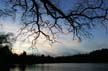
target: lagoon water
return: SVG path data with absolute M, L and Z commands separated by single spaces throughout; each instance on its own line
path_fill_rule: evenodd
M 9 70 L 7 71 L 108 71 L 108 64 L 100 63 L 59 63 L 61 64 L 56 63 L 54 64 L 38 64 L 34 65 L 22 66 L 17 65 L 14 67 L 9 68 Z

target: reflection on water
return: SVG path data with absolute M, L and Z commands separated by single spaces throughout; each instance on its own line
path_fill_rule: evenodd
M 62 64 L 43 64 L 29 65 L 24 66 L 26 65 L 20 65 L 10 66 L 0 67 L 0 71 L 2 70 L 3 71 L 108 71 L 108 64 L 96 63 L 68 63 L 70 64 L 64 63 L 60 63 Z

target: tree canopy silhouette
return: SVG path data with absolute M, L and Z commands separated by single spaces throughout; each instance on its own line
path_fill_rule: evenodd
M 7 34 L 5 34 L 0 32 L 0 49 L 5 48 L 6 47 L 6 49 L 11 49 L 12 46 L 12 41 L 14 40 L 10 37 L 14 35 L 12 33 L 7 33 Z M 8 48 L 7 47 L 8 47 Z
M 64 8 L 61 8 L 62 4 L 61 2 L 66 0 L 59 0 L 60 4 L 60 6 L 57 1 L 58 0 L 8 0 L 9 6 L 12 8 L 2 12 L 6 12 L 5 14 L 7 14 L 7 12 L 12 12 L 20 13 L 21 17 L 21 21 L 22 21 L 24 26 L 21 29 L 21 33 L 30 34 L 26 37 L 33 36 L 34 36 L 33 42 L 31 43 L 35 44 L 37 42 L 35 42 L 40 36 L 41 35 L 45 36 L 46 38 L 47 39 L 52 42 L 52 43 L 56 41 L 56 36 L 55 36 L 58 32 L 61 33 L 67 34 L 68 33 L 73 33 L 73 37 L 76 38 L 81 39 L 82 36 L 90 37 L 88 36 L 91 35 L 89 29 L 93 29 L 94 27 L 102 24 L 105 28 L 108 21 L 108 9 L 107 0 L 77 0 L 75 4 L 71 7 L 70 8 L 68 11 L 64 11 Z M 46 31 L 47 29 L 50 34 L 46 33 Z M 24 32 L 24 29 L 27 29 L 27 32 Z M 10 15 L 9 13 L 8 15 Z M 45 28 L 45 31 L 44 29 Z M 32 33 L 29 33 L 30 32 Z

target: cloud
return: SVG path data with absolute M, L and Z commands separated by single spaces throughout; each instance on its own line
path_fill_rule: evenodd
M 57 43 L 59 42 L 53 44 L 53 47 L 51 47 L 49 41 L 47 40 L 46 39 L 42 34 L 40 37 L 39 39 L 38 37 L 38 41 L 36 45 L 37 48 L 29 48 L 31 44 L 31 43 L 27 41 L 23 42 L 20 39 L 16 41 L 14 45 L 13 46 L 14 49 L 20 51 L 18 50 L 22 51 L 26 51 L 30 54 L 33 53 L 38 54 L 42 54 L 55 56 L 66 55 L 71 55 L 80 53 L 84 53 L 92 51 L 98 49 L 104 48 L 108 48 L 107 39 L 108 41 L 108 35 L 103 35 L 102 30 L 101 33 L 94 31 L 97 33 L 95 33 L 97 37 L 90 39 L 85 39 L 81 42 L 78 41 L 80 40 L 75 39 L 77 40 L 73 40 L 72 34 L 65 34 L 67 35 L 59 34 L 57 36 L 57 40 L 61 43 Z M 4 25 L 1 25 L 0 30 L 1 31 L 7 32 L 11 32 L 16 34 L 19 29 L 21 26 L 16 23 L 14 25 L 14 22 L 10 21 L 1 21 L 0 24 L 2 24 Z M 49 32 L 47 30 L 43 30 L 47 33 Z M 32 37 L 29 39 L 33 39 L 33 37 Z M 22 37 L 27 37 L 25 36 L 24 36 Z
M 17 33 L 18 29 L 19 31 L 20 25 L 13 23 L 15 22 L 10 21 L 6 22 L 8 21 L 0 21 L 1 26 L 0 29 L 1 30 L 4 32 L 8 32 Z
M 78 40 L 74 40 L 70 39 L 71 35 L 59 35 L 61 36 L 57 37 L 57 40 L 61 42 L 62 43 L 57 43 L 53 44 L 53 47 L 51 47 L 49 41 L 47 40 L 46 39 L 42 34 L 39 39 L 38 37 L 38 41 L 36 45 L 37 48 L 33 50 L 35 50 L 34 54 L 35 53 L 37 53 L 38 55 L 38 53 L 47 55 L 51 55 L 55 56 L 60 55 L 65 55 L 77 53 L 76 51 L 75 53 L 75 49 L 71 49 L 73 48 L 79 45 L 79 44 Z M 7 24 L 7 21 L 3 22 L 5 21 L 1 21 L 0 23 L 4 25 L 3 26 L 1 29 L 2 31 L 7 32 L 11 32 L 15 34 L 16 34 L 19 29 L 21 26 L 17 24 L 12 24 L 15 22 L 8 22 Z M 32 50 L 29 50 L 29 48 L 31 44 L 32 43 L 25 41 L 26 42 L 21 42 L 23 41 L 19 39 L 14 43 L 13 47 L 14 51 L 17 50 L 15 51 L 19 50 L 18 51 L 20 50 L 22 52 L 23 51 L 27 51 L 28 53 L 32 53 Z M 43 30 L 47 33 L 48 33 L 47 30 Z M 33 39 L 33 37 L 29 38 L 32 39 Z M 22 36 L 25 37 L 27 36 Z

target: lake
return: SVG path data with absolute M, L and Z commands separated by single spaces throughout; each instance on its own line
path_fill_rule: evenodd
M 13 67 L 8 68 L 7 71 L 108 71 L 108 64 L 100 63 L 62 63 L 58 64 L 57 63 L 53 64 L 42 64 L 28 65 L 27 66 L 23 65 L 17 65 Z

